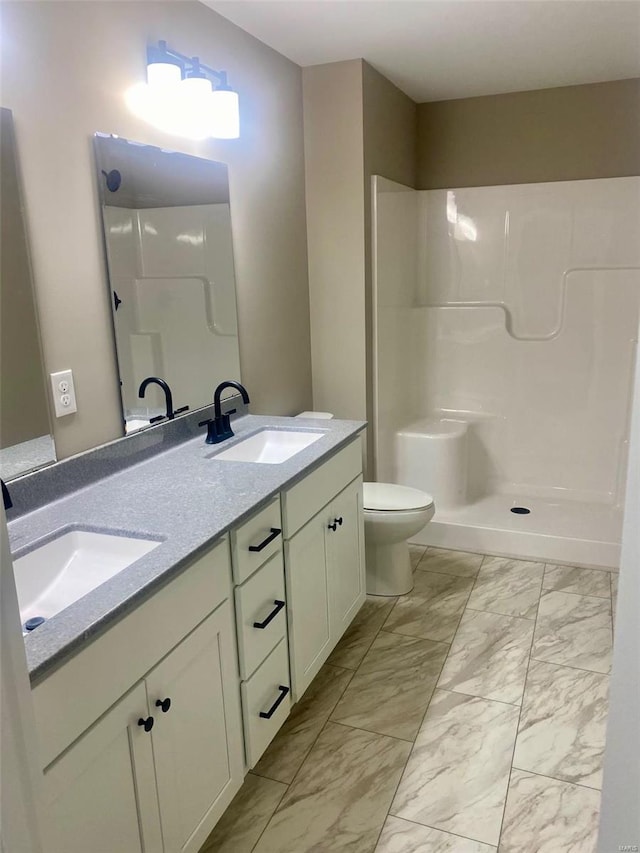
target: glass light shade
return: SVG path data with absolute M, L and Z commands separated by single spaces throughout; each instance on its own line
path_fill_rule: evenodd
M 239 101 L 237 92 L 221 89 L 214 90 L 211 96 L 211 112 L 209 126 L 209 132 L 212 137 L 224 139 L 234 139 L 239 137 Z
M 163 88 L 178 85 L 181 81 L 181 71 L 178 65 L 171 63 L 156 62 L 147 65 L 147 79 L 150 86 L 159 88 Z
M 203 77 L 187 77 L 180 83 L 180 91 L 182 96 L 196 100 L 200 100 L 201 105 L 204 109 L 208 103 L 208 99 L 212 91 L 211 81 Z

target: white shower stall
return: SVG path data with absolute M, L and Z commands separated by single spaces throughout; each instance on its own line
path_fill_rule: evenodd
M 640 177 L 418 191 L 377 176 L 373 179 L 374 325 L 374 432 L 376 479 L 413 486 L 434 495 L 436 514 L 415 541 L 422 544 L 605 567 L 618 566 L 629 431 L 631 395 L 640 308 Z

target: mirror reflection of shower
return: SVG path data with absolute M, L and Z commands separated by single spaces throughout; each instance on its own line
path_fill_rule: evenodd
M 165 401 L 160 387 L 149 387 L 143 401 L 137 396 L 140 383 L 148 376 L 162 376 L 170 386 L 177 400 L 192 411 L 211 402 L 212 389 L 227 375 L 240 376 L 233 251 L 227 165 L 110 136 L 96 134 L 95 142 L 114 331 L 121 387 L 122 404 L 126 433 L 145 427 L 165 413 Z

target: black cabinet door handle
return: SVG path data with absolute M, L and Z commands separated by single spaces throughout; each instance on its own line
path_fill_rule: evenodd
M 258 545 L 252 545 L 247 549 L 251 552 L 260 552 L 282 532 L 281 529 L 273 528 L 273 526 L 270 530 L 270 534 Z
M 271 707 L 268 712 L 260 712 L 259 714 L 260 718 L 270 719 L 291 689 L 287 686 L 279 685 L 278 689 L 281 692 L 279 696 Z
M 285 606 L 285 601 L 275 599 L 274 602 L 275 607 L 269 614 L 264 621 L 260 622 L 254 622 L 253 627 L 258 629 L 262 629 L 266 628 L 269 624 Z
M 334 519 L 334 522 L 339 525 L 342 526 L 343 522 L 343 517 L 339 517 L 339 518 Z
M 327 525 L 328 529 L 330 529 L 334 531 L 336 531 L 338 525 L 336 521 L 332 522 L 334 523 L 330 523 Z
M 168 697 L 163 700 L 159 699 L 155 702 L 155 706 L 161 708 L 162 712 L 166 713 L 170 710 L 171 706 L 171 699 Z
M 154 719 L 151 715 L 145 719 L 141 717 L 138 721 L 138 726 L 144 727 L 144 731 L 148 733 L 152 730 L 154 723 Z

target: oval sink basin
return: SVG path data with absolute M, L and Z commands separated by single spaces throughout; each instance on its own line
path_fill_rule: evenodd
M 29 620 L 46 619 L 50 618 L 76 601 L 158 546 L 161 541 L 74 529 L 62 532 L 59 536 L 32 550 L 13 561 L 15 579 L 21 619 L 23 625 Z
M 286 461 L 299 452 L 312 444 L 326 434 L 326 431 L 301 431 L 264 429 L 243 440 L 226 450 L 214 454 L 208 457 L 217 460 L 277 464 Z

